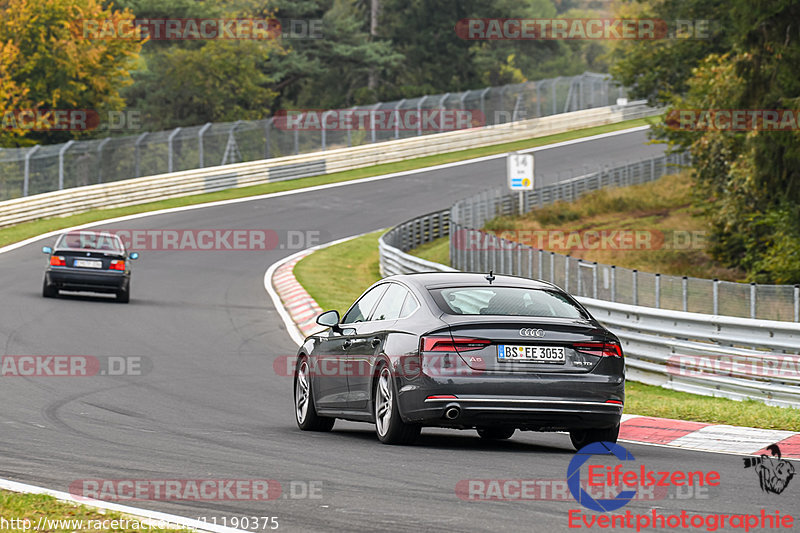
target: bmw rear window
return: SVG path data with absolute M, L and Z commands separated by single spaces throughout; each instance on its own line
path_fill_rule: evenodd
M 429 290 L 437 304 L 444 313 L 456 315 L 481 315 L 574 318 L 587 318 L 584 312 L 568 297 L 556 291 L 513 287 L 483 287 L 457 287 L 434 289 Z

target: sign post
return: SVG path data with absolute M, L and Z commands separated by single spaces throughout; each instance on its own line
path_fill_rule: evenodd
M 515 152 L 510 152 L 507 157 L 507 170 L 508 186 L 510 190 L 519 192 L 519 214 L 522 215 L 524 208 L 524 191 L 534 189 L 534 158 L 532 154 L 522 154 Z

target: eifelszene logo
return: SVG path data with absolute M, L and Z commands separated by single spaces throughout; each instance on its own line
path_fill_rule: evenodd
M 771 457 L 763 454 L 759 457 L 749 457 L 743 458 L 744 464 L 744 468 L 754 467 L 756 473 L 757 473 L 762 491 L 775 494 L 781 494 L 788 485 L 795 473 L 794 465 L 785 460 L 781 459 L 781 452 L 778 444 L 773 444 L 765 448 L 771 452 Z

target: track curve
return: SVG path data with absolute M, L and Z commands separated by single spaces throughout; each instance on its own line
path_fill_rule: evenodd
M 283 531 L 418 531 L 567 529 L 567 510 L 581 508 L 573 499 L 557 502 L 464 502 L 455 495 L 457 481 L 470 478 L 563 479 L 573 454 L 568 437 L 558 434 L 519 434 L 511 441 L 489 446 L 479 441 L 473 432 L 425 430 L 418 446 L 404 448 L 379 445 L 371 426 L 339 421 L 331 435 L 299 433 L 293 419 L 290 378 L 276 375 L 271 364 L 276 356 L 292 354 L 297 350 L 263 289 L 262 275 L 268 266 L 294 250 L 248 251 L 148 251 L 135 266 L 131 304 L 121 306 L 101 298 L 75 297 L 46 300 L 39 295 L 44 262 L 38 241 L 0 255 L 0 338 L 3 355 L 143 356 L 153 367 L 145 376 L 77 378 L 1 378 L 0 477 L 66 490 L 74 480 L 89 478 L 114 479 L 258 479 L 322 481 L 322 499 L 282 499 L 272 502 L 225 501 L 219 502 L 175 501 L 122 502 L 190 517 L 277 516 Z M 435 170 L 419 171 L 391 179 L 345 184 L 325 189 L 144 217 L 103 227 L 134 229 L 261 229 L 319 231 L 323 242 L 386 227 L 451 204 L 454 200 L 502 182 L 504 159 L 496 157 Z M 792 486 L 782 500 L 763 495 L 752 472 L 742 470 L 738 457 L 632 445 L 626 447 L 650 468 L 718 469 L 724 483 L 706 499 L 630 503 L 628 509 L 643 511 L 651 508 L 738 512 L 787 507 Z M 639 130 L 536 151 L 537 174 L 545 185 L 572 170 L 655 156 L 663 147 L 646 144 L 646 132 Z

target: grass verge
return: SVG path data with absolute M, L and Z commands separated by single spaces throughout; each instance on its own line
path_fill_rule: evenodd
M 740 402 L 726 399 L 701 396 L 628 381 L 626 385 L 626 399 L 625 412 L 646 416 L 661 417 L 709 423 L 747 426 L 794 431 L 800 431 L 800 409 L 771 407 L 754 400 Z M 295 268 L 295 274 L 298 280 L 324 310 L 337 309 L 341 314 L 370 285 L 380 278 L 377 240 L 384 230 L 362 236 L 347 242 L 320 250 L 302 259 Z M 426 248 L 425 259 L 435 260 L 448 250 L 446 239 L 441 239 L 445 246 L 435 241 L 418 248 L 417 252 Z
M 163 533 L 188 532 L 188 529 L 154 529 L 146 525 L 142 527 L 140 518 L 116 512 L 96 509 L 85 506 L 60 501 L 48 495 L 18 493 L 7 491 L 0 491 L 0 515 L 11 524 L 10 530 L 15 531 L 31 530 L 38 527 L 42 519 L 40 531 L 61 531 L 84 532 L 112 531 L 133 533 L 158 531 Z M 16 519 L 17 528 L 10 520 Z M 22 527 L 27 519 L 28 527 Z
M 444 154 L 419 158 L 319 176 L 220 191 L 152 202 L 120 208 L 93 210 L 71 216 L 50 218 L 27 222 L 0 229 L 0 247 L 48 232 L 73 226 L 132 214 L 236 198 L 240 198 L 303 188 L 332 183 L 343 182 L 379 175 L 415 169 L 544 145 L 650 124 L 659 119 L 654 117 L 646 119 L 639 119 L 508 143 L 486 146 Z

